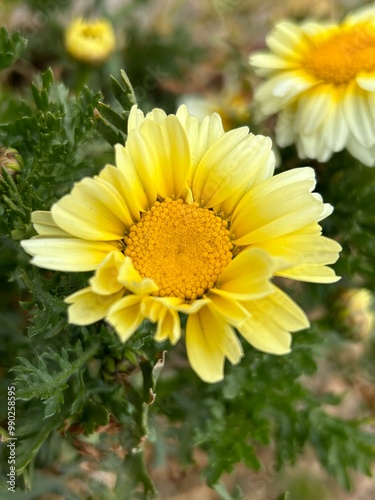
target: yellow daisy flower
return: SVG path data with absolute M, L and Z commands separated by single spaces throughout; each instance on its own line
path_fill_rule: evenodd
M 295 142 L 300 158 L 315 158 L 323 162 L 328 160 L 333 154 L 346 148 L 354 157 L 370 167 L 375 164 L 375 7 L 372 5 L 348 15 L 341 24 L 326 24 L 311 22 L 299 24 L 283 20 L 277 24 L 266 40 L 270 51 L 258 52 L 250 56 L 250 63 L 256 70 L 257 74 L 268 79 L 255 91 L 255 100 L 258 104 L 263 117 L 279 113 L 276 126 L 276 141 L 282 148 Z
M 71 192 L 54 204 L 50 212 L 34 212 L 32 221 L 39 236 L 23 242 L 24 249 L 33 256 L 32 263 L 43 268 L 64 271 L 95 271 L 87 287 L 68 297 L 70 323 L 84 325 L 105 319 L 113 326 L 123 341 L 127 340 L 146 318 L 157 324 L 155 339 L 175 344 L 181 336 L 180 314 L 188 315 L 186 330 L 187 353 L 192 367 L 204 381 L 215 382 L 222 379 L 225 358 L 236 364 L 244 354 L 235 329 L 255 348 L 272 354 L 284 354 L 290 352 L 291 332 L 308 327 L 309 323 L 305 314 L 287 295 L 269 281 L 273 275 L 308 281 L 328 283 L 338 279 L 327 265 L 336 261 L 340 247 L 337 243 L 322 236 L 318 221 L 332 211 L 317 194 L 311 193 L 315 185 L 314 171 L 310 168 L 295 169 L 274 176 L 274 159 L 269 138 L 253 135 L 244 127 L 225 133 L 220 117 L 215 113 L 199 121 L 182 105 L 175 115 L 167 115 L 158 108 L 145 116 L 136 106 L 131 109 L 126 147 L 116 144 L 116 166 L 108 165 L 95 178 L 85 178 L 76 184 Z
M 82 19 L 76 19 L 71 23 L 66 32 L 65 41 L 66 48 L 70 55 L 79 61 L 90 64 L 97 64 L 106 60 L 115 49 L 116 41 L 114 31 L 112 26 L 107 20 L 101 20 L 85 21 Z

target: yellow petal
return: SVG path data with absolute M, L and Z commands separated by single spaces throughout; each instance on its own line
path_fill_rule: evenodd
M 207 150 L 222 136 L 225 134 L 220 116 L 216 113 L 207 116 L 200 122 L 196 117 L 191 115 L 185 105 L 181 105 L 177 111 L 176 115 L 183 127 L 186 133 L 190 147 L 192 167 L 192 177 L 193 177 L 197 166 L 202 159 Z
M 155 282 L 150 278 L 142 278 L 138 271 L 134 267 L 130 257 L 125 257 L 120 269 L 118 277 L 119 282 L 123 284 L 127 289 L 136 294 L 145 295 L 153 292 L 158 290 L 159 288 Z
M 119 271 L 125 258 L 122 252 L 118 251 L 115 251 L 108 254 L 107 256 L 99 266 L 94 276 L 90 280 L 90 284 L 92 288 L 93 292 L 104 295 L 116 293 L 123 288 L 123 284 L 119 282 L 118 275 L 119 277 Z
M 157 198 L 157 185 L 156 180 L 159 176 L 158 165 L 155 156 L 154 146 L 149 144 L 148 138 L 143 136 L 139 130 L 134 130 L 128 137 L 125 149 L 119 148 L 116 151 L 118 155 L 116 158 L 117 166 L 127 178 L 128 174 L 135 184 L 137 182 L 133 179 L 138 176 L 143 187 L 147 208 L 151 208 L 154 204 Z M 138 201 L 143 204 L 142 195 L 137 191 Z
M 53 219 L 50 211 L 34 211 L 31 216 L 31 221 L 38 234 L 42 236 L 49 237 L 71 237 L 71 235 L 57 226 Z
M 190 303 L 184 303 L 183 299 L 181 299 L 181 304 L 176 306 L 176 310 L 185 314 L 194 314 L 199 311 L 199 310 L 210 302 L 210 298 L 202 298 L 195 300 Z
M 203 381 L 212 383 L 217 382 L 223 379 L 223 373 L 225 357 L 227 357 L 233 364 L 238 363 L 243 354 L 241 345 L 232 328 L 222 319 L 207 308 L 203 308 L 196 314 L 190 315 L 187 322 L 186 331 L 186 344 L 189 361 L 194 370 Z
M 116 157 L 116 162 L 118 166 L 121 163 L 125 168 L 121 170 L 112 165 L 108 165 L 100 172 L 99 177 L 114 187 L 126 203 L 132 220 L 137 221 L 140 219 L 140 212 L 147 210 L 149 208 L 148 199 L 146 195 L 144 186 L 134 169 L 133 163 L 126 159 L 125 148 L 118 144 L 115 145 Z M 126 168 L 127 173 L 123 174 Z
M 246 194 L 238 205 L 233 215 L 231 228 L 233 235 L 233 240 L 236 245 L 249 245 L 290 233 L 303 227 L 318 219 L 322 211 L 322 202 L 315 197 L 309 192 L 315 187 L 315 174 L 312 168 L 306 167 L 288 171 L 277 175 L 257 185 Z
M 190 175 L 191 165 L 190 151 L 186 135 L 178 119 L 174 115 L 170 115 L 159 123 L 154 121 L 146 120 L 141 126 L 140 131 L 145 141 L 146 146 L 152 153 L 154 167 L 158 174 L 154 179 L 157 189 L 158 194 L 163 198 L 177 198 L 182 192 L 187 185 L 187 181 Z
M 248 300 L 262 297 L 272 292 L 272 288 L 269 282 L 273 269 L 273 263 L 267 254 L 262 250 L 255 248 L 250 248 L 243 251 L 233 259 L 220 275 L 216 286 L 211 292 L 224 297 L 234 300 Z
M 144 319 L 141 309 L 143 297 L 136 295 L 127 295 L 115 303 L 109 312 L 106 319 L 113 326 L 123 342 L 124 342 L 130 338 L 140 325 Z
M 245 321 L 250 315 L 249 311 L 239 302 L 230 298 L 226 296 L 221 296 L 215 293 L 215 289 L 212 289 L 210 295 L 210 302 L 208 305 L 208 307 L 221 316 L 230 324 L 234 326 L 238 325 Z
M 275 274 L 283 275 L 285 269 L 289 269 L 293 267 L 301 265 L 305 267 L 316 266 L 322 267 L 322 265 L 331 264 L 337 261 L 341 247 L 337 242 L 321 235 L 321 227 L 316 223 L 312 223 L 295 232 L 272 239 L 258 243 L 257 247 L 261 248 L 267 252 L 273 259 L 275 263 Z
M 69 323 L 77 325 L 88 325 L 96 322 L 106 317 L 112 305 L 116 303 L 122 296 L 123 292 L 121 291 L 114 294 L 104 296 L 94 293 L 90 286 L 69 296 L 65 300 L 66 303 L 71 304 L 68 310 L 68 317 Z
M 249 153 L 249 145 L 252 139 L 247 126 L 231 131 L 220 137 L 206 152 L 197 167 L 195 173 L 192 183 L 192 190 L 195 200 L 203 207 L 210 208 L 220 204 L 240 189 L 246 184 L 247 172 L 249 166 L 246 158 Z
M 51 238 L 37 237 L 32 239 L 22 241 L 21 244 L 25 251 L 33 256 L 32 263 L 37 266 L 46 269 L 69 272 L 86 271 L 96 270 L 107 254 L 119 248 L 115 242 L 95 242 L 71 238 Z
M 154 339 L 160 342 L 169 339 L 172 345 L 177 343 L 181 336 L 181 332 L 180 319 L 178 313 L 175 311 L 167 309 L 163 309 L 163 313 L 159 317 L 157 328 Z
M 155 339 L 160 342 L 169 339 L 173 346 L 179 339 L 181 334 L 180 319 L 176 307 L 184 301 L 182 299 L 175 297 L 146 297 L 142 304 L 142 314 L 153 322 L 158 323 Z
M 122 239 L 127 229 L 132 223 L 129 212 L 123 199 L 113 186 L 101 179 L 85 178 L 75 185 L 71 193 L 61 198 L 58 202 L 54 204 L 51 210 L 52 216 L 57 225 L 72 235 L 83 239 L 104 241 Z
M 145 118 L 143 112 L 139 109 L 138 109 L 137 105 L 133 105 L 130 111 L 128 121 L 128 129 L 127 131 L 129 136 L 133 130 L 137 130 L 143 122 Z
M 245 193 L 249 191 L 254 184 L 257 184 L 272 176 L 275 168 L 275 158 L 272 149 L 272 142 L 270 138 L 259 135 L 254 136 L 251 134 L 248 138 L 248 148 L 244 160 L 244 164 L 246 161 L 246 168 L 243 172 L 244 180 L 243 186 L 232 193 L 230 197 L 223 202 L 216 211 L 224 213 L 224 218 L 231 216 L 239 202 L 243 197 Z
M 340 280 L 342 278 L 335 274 L 334 270 L 328 267 L 320 265 L 314 265 L 302 264 L 274 273 L 276 275 L 300 281 L 310 282 L 317 283 L 334 283 Z
M 237 328 L 243 337 L 255 348 L 259 350 L 270 354 L 281 355 L 289 353 L 292 339 L 290 333 L 282 329 L 267 318 L 261 317 L 251 317 Z
M 285 354 L 290 351 L 291 337 L 290 332 L 301 330 L 309 327 L 309 320 L 303 311 L 290 297 L 275 286 L 273 286 L 273 293 L 263 299 L 251 301 L 244 303 L 251 313 L 251 317 L 243 323 L 237 328 L 247 341 L 256 348 L 262 351 L 273 354 Z

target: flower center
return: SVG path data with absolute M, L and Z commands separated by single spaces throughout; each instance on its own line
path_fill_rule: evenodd
M 96 40 L 101 38 L 103 34 L 102 32 L 103 30 L 99 28 L 99 27 L 95 25 L 96 26 L 87 26 L 83 27 L 81 32 L 83 37 L 88 39 L 92 39 Z
M 329 38 L 319 43 L 319 37 L 314 40 L 316 47 L 310 53 L 306 54 L 304 61 L 304 67 L 311 73 L 320 79 L 335 85 L 345 84 L 354 79 L 359 73 L 375 71 L 375 25 L 368 23 L 364 23 L 359 25 L 348 28 L 343 28 L 334 34 Z
M 129 236 L 125 239 L 126 246 L 125 255 L 131 257 L 134 266 L 143 278 L 152 278 L 160 288 L 154 295 L 163 296 L 173 296 L 191 300 L 197 299 L 214 286 L 219 276 L 232 259 L 232 251 L 233 245 L 230 240 L 227 222 L 217 216 L 210 210 L 201 208 L 196 204 L 185 204 L 182 199 L 175 200 L 167 199 L 162 202 L 158 202 L 148 211 L 143 214 L 139 222 L 130 228 Z

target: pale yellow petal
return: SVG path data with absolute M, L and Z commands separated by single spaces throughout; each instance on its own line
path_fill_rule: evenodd
M 134 170 L 134 165 L 127 157 L 126 150 L 121 145 L 117 144 L 115 147 L 116 155 L 116 163 L 117 165 L 121 164 L 123 168 L 121 170 L 112 165 L 108 165 L 100 172 L 99 177 L 114 187 L 126 203 L 132 220 L 136 222 L 140 219 L 140 213 L 147 210 L 149 207 L 149 202 L 146 193 L 145 187 L 138 175 Z M 124 173 L 126 169 L 126 174 Z
M 262 299 L 254 301 L 245 302 L 244 304 L 249 310 L 253 317 L 258 318 L 263 317 L 276 324 L 280 327 L 288 331 L 293 332 L 308 328 L 310 324 L 309 320 L 305 313 L 288 295 L 275 285 L 273 285 L 273 293 Z
M 342 278 L 336 275 L 333 269 L 322 265 L 317 265 L 301 264 L 299 265 L 276 272 L 275 275 L 281 276 L 287 278 L 296 280 L 301 281 L 317 283 L 334 283 L 340 280 Z
M 170 340 L 171 344 L 174 345 L 177 343 L 181 336 L 181 328 L 179 315 L 176 311 L 168 309 L 163 309 L 163 313 L 160 317 L 158 321 L 157 329 L 154 337 L 156 341 L 162 342 L 166 340 Z
M 266 38 L 266 42 L 269 48 L 279 56 L 282 58 L 286 58 L 292 60 L 300 60 L 300 54 L 309 49 L 312 45 L 310 39 L 304 32 L 300 26 L 292 22 L 283 20 L 276 23 L 273 31 Z M 297 46 L 299 50 L 296 50 Z
M 345 119 L 350 131 L 357 141 L 365 148 L 373 146 L 375 142 L 375 124 L 372 118 L 367 99 L 367 92 L 361 88 L 353 81 L 347 86 L 344 98 L 343 105 Z
M 99 266 L 94 276 L 90 280 L 90 284 L 93 292 L 104 295 L 116 293 L 123 288 L 123 284 L 119 282 L 119 271 L 125 258 L 121 251 L 115 251 L 110 253 L 109 253 Z
M 155 338 L 156 340 L 161 342 L 169 339 L 173 346 L 179 339 L 181 334 L 180 319 L 175 306 L 181 303 L 181 299 L 174 297 L 146 297 L 142 304 L 142 314 L 154 323 L 158 323 Z
M 123 284 L 123 286 L 132 292 L 136 294 L 145 295 L 157 291 L 159 288 L 155 282 L 150 278 L 142 278 L 138 271 L 134 267 L 130 257 L 126 257 L 122 263 L 119 271 L 118 278 L 119 282 Z
M 159 122 L 147 120 L 141 125 L 140 132 L 144 139 L 146 147 L 151 151 L 151 156 L 154 163 L 153 167 L 156 174 L 154 181 L 156 185 L 158 195 L 164 198 L 177 198 L 187 186 L 187 182 L 190 175 L 191 163 L 190 150 L 186 134 L 175 115 L 170 115 L 163 120 Z
M 238 205 L 233 215 L 231 228 L 233 241 L 237 245 L 249 245 L 277 237 L 297 230 L 318 219 L 322 212 L 322 202 L 316 199 L 310 192 L 315 187 L 315 174 L 312 168 L 306 167 L 291 170 L 277 175 L 257 185 L 246 194 Z
M 196 314 L 189 316 L 186 328 L 186 344 L 189 361 L 194 370 L 203 381 L 212 383 L 217 382 L 223 379 L 224 366 L 225 356 L 234 364 L 238 363 L 243 354 L 241 345 L 232 328 L 223 320 L 218 315 L 214 314 L 207 308 L 203 308 Z
M 265 251 L 255 248 L 252 248 L 244 250 L 234 258 L 224 270 L 219 277 L 216 287 L 211 290 L 212 293 L 234 300 L 248 300 L 258 298 L 266 295 L 270 293 L 272 288 L 269 282 L 273 271 L 273 263 Z
M 136 106 L 138 105 L 133 105 L 130 111 L 128 119 L 128 124 L 127 128 L 128 136 L 133 130 L 137 130 L 143 122 L 145 118 L 143 112 Z
M 52 216 L 57 225 L 72 235 L 83 239 L 104 241 L 111 240 L 122 239 L 127 229 L 132 223 L 128 209 L 123 199 L 113 186 L 101 179 L 85 178 L 75 185 L 71 193 L 61 198 L 58 202 L 54 204 L 51 210 Z
M 220 116 L 216 113 L 207 116 L 200 122 L 196 117 L 191 115 L 185 105 L 181 105 L 177 111 L 176 115 L 184 129 L 186 133 L 190 148 L 192 168 L 191 177 L 193 178 L 197 166 L 202 159 L 207 150 L 221 137 L 225 134 Z
M 210 295 L 210 302 L 208 305 L 208 307 L 221 316 L 230 324 L 234 326 L 238 325 L 245 321 L 250 315 L 249 311 L 238 301 L 232 299 L 228 296 L 222 296 L 215 293 L 215 289 L 212 289 Z
M 122 297 L 123 293 L 122 291 L 112 294 L 103 296 L 93 292 L 92 288 L 88 287 L 69 296 L 65 300 L 66 303 L 71 304 L 68 309 L 68 319 L 69 323 L 77 325 L 88 325 L 96 322 L 106 317 L 111 307 Z
M 252 186 L 259 183 L 273 175 L 275 164 L 275 158 L 272 149 L 272 142 L 270 138 L 259 135 L 254 136 L 250 134 L 248 142 L 248 150 L 245 154 L 244 163 L 246 163 L 246 168 L 243 172 L 243 176 L 244 182 L 241 188 L 238 189 L 217 208 L 217 212 L 222 212 L 225 218 L 230 217 L 244 194 L 250 190 Z
M 275 264 L 275 271 L 279 271 L 302 264 L 307 265 L 319 266 L 333 263 L 337 261 L 341 247 L 337 242 L 321 235 L 321 227 L 316 223 L 312 223 L 295 232 L 262 242 L 258 243 L 257 247 L 261 248 L 267 252 L 274 260 Z
M 37 266 L 47 269 L 70 272 L 85 271 L 91 271 L 97 269 L 99 265 L 105 258 L 107 254 L 117 249 L 118 245 L 114 242 L 95 242 L 71 238 L 51 238 L 37 237 L 29 240 L 25 240 L 20 243 L 26 252 L 33 256 L 32 263 Z
M 249 166 L 248 161 L 249 152 L 253 141 L 253 135 L 249 131 L 247 127 L 242 127 L 228 132 L 217 140 L 207 151 L 198 165 L 192 183 L 192 190 L 195 200 L 203 207 L 210 208 L 220 204 L 242 188 L 247 183 Z
M 255 348 L 268 353 L 281 355 L 290 352 L 290 347 L 292 338 L 290 332 L 301 330 L 309 327 L 309 320 L 301 308 L 286 294 L 274 286 L 274 293 L 260 300 L 250 301 L 245 304 L 251 313 L 250 318 L 236 328 L 249 343 Z
M 127 295 L 115 303 L 107 315 L 107 320 L 114 328 L 123 342 L 127 341 L 140 325 L 145 318 L 141 311 L 143 297 L 138 295 Z
M 31 221 L 35 229 L 39 235 L 47 237 L 66 237 L 70 238 L 72 236 L 62 229 L 57 226 L 53 219 L 50 211 L 34 211 L 31 216 Z
M 184 303 L 183 299 L 181 299 L 181 303 L 178 305 L 176 305 L 176 310 L 183 313 L 188 315 L 197 313 L 199 310 L 210 302 L 210 299 L 206 298 L 201 298 L 196 300 L 195 300 L 190 303 Z
M 239 326 L 237 328 L 243 337 L 255 348 L 259 350 L 270 354 L 281 355 L 289 353 L 291 349 L 291 344 L 292 338 L 290 333 L 282 329 L 270 320 L 261 316 L 257 317 L 255 316 L 250 318 Z
M 159 123 L 163 122 L 167 116 L 164 110 L 163 110 L 159 108 L 154 108 L 153 110 L 148 113 L 147 112 L 146 119 L 149 120 Z

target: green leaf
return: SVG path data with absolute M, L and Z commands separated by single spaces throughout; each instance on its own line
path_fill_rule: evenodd
M 85 404 L 83 411 L 81 423 L 85 429 L 85 434 L 92 434 L 98 426 L 103 426 L 109 424 L 109 413 L 105 406 L 90 400 Z
M 83 352 L 80 344 L 77 344 L 74 350 L 74 354 L 77 358 L 71 363 L 68 352 L 62 347 L 61 354 L 49 349 L 36 360 L 36 365 L 34 365 L 27 359 L 20 357 L 21 365 L 12 368 L 12 372 L 16 373 L 15 383 L 17 387 L 17 399 L 27 401 L 36 398 L 42 400 L 45 404 L 45 419 L 57 413 L 64 401 L 64 392 L 68 386 L 67 382 L 73 374 L 82 368 L 85 363 L 93 356 L 98 346 L 95 344 Z
M 27 410 L 23 416 L 18 417 L 17 426 L 17 459 L 16 461 L 17 473 L 22 472 L 30 463 L 36 455 L 52 431 L 63 424 L 66 412 L 61 412 L 47 418 L 43 418 L 44 408 L 39 405 L 35 405 Z
M 113 146 L 118 143 L 124 144 L 126 139 L 126 135 L 121 131 L 114 129 L 100 114 L 97 110 L 94 114 L 94 124 L 96 129 L 111 146 Z
M 127 120 L 122 117 L 117 113 L 113 110 L 112 111 L 111 107 L 101 102 L 98 105 L 98 109 L 102 117 L 106 120 L 113 126 L 124 133 L 125 133 L 126 128 L 127 124 Z
M 10 67 L 13 63 L 15 61 L 21 56 L 25 49 L 27 44 L 27 40 L 21 36 L 19 32 L 16 32 L 10 35 L 6 27 L 0 27 L 0 70 Z
M 117 100 L 127 114 L 133 105 L 137 104 L 137 102 L 133 87 L 125 71 L 121 70 L 120 74 L 121 74 L 122 79 L 125 84 L 125 90 L 122 86 L 112 75 L 111 78 L 111 83 L 114 94 Z

